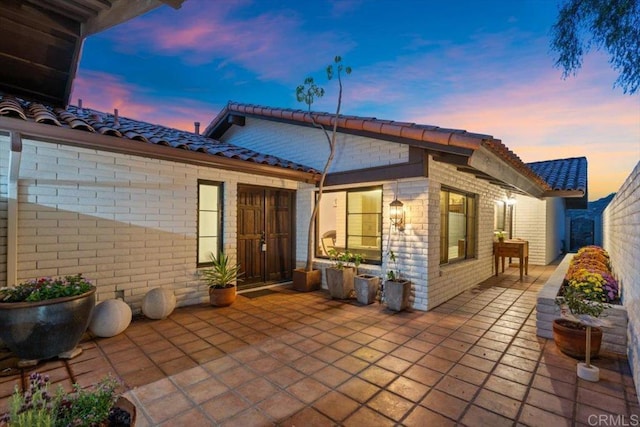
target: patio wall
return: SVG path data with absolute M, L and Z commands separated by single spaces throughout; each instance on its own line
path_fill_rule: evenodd
M 98 300 L 114 298 L 116 290 L 124 291 L 125 301 L 137 310 L 145 293 L 151 288 L 162 287 L 174 290 L 179 306 L 207 301 L 207 287 L 196 278 L 196 245 L 197 179 L 224 181 L 224 251 L 235 257 L 237 220 L 236 199 L 237 184 L 242 183 L 296 189 L 297 182 L 127 155 L 96 151 L 49 143 L 24 140 L 19 185 L 18 280 L 50 275 L 54 276 L 81 273 L 94 280 L 98 288 Z M 2 181 L 6 181 L 6 166 L 9 147 L 7 138 L 0 137 Z M 6 208 L 3 212 L 2 226 L 6 228 Z
M 557 198 L 537 199 L 525 196 L 520 195 L 516 196 L 517 202 L 514 207 L 514 216 L 513 221 L 514 229 L 513 238 L 521 238 L 529 241 L 529 264 L 546 265 L 552 262 L 562 253 L 563 247 L 562 243 L 565 238 L 565 209 L 563 199 Z
M 640 269 L 638 261 L 640 252 L 640 161 L 631 173 L 603 213 L 603 245 L 610 255 L 615 275 L 621 283 L 623 301 L 629 315 L 628 332 L 628 358 L 633 371 L 637 393 L 640 397 Z

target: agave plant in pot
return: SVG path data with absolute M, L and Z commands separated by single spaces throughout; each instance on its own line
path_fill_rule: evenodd
M 12 352 L 22 359 L 18 364 L 23 367 L 35 365 L 39 361 L 54 357 L 69 358 L 77 356 L 83 350 L 77 346 L 90 321 L 95 304 L 96 287 L 88 280 L 79 274 L 74 276 L 68 276 L 55 278 L 45 277 L 27 281 L 15 286 L 0 289 L 0 338 Z
M 234 264 L 230 261 L 228 256 L 221 251 L 217 256 L 212 253 L 210 254 L 211 262 L 211 267 L 203 269 L 201 273 L 203 279 L 209 287 L 209 291 L 210 305 L 215 306 L 222 307 L 231 305 L 236 299 L 236 282 L 241 281 L 241 277 L 244 273 L 240 271 L 241 266 L 238 264 Z

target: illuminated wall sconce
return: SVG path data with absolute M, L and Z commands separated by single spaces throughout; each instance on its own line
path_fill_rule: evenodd
M 403 203 L 396 198 L 390 203 L 390 219 L 391 225 L 399 231 L 404 231 L 405 221 L 405 216 Z
M 515 197 L 509 192 L 507 192 L 506 198 L 505 202 L 507 206 L 511 206 L 515 205 L 517 201 Z

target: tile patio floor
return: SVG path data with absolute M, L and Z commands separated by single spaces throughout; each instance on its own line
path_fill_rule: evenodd
M 558 352 L 553 342 L 535 335 L 535 296 L 555 266 L 532 267 L 523 284 L 518 281 L 518 269 L 510 268 L 506 273 L 460 295 L 432 311 L 392 313 L 376 303 L 367 307 L 329 299 L 327 292 L 297 293 L 285 288 L 258 298 L 239 297 L 231 308 L 196 306 L 176 309 L 167 320 L 136 319 L 122 335 L 107 339 L 83 340 L 84 353 L 70 361 L 53 360 L 39 365 L 36 370 L 49 374 L 53 381 L 68 389 L 74 381 L 85 387 L 111 371 L 122 379 L 138 409 L 138 426 L 222 425 L 227 426 L 394 426 L 438 426 L 455 425 L 482 426 L 554 426 L 593 425 L 598 414 L 624 415 L 627 422 L 632 414 L 640 415 L 638 401 L 626 357 L 605 353 L 595 363 L 601 370 L 601 382 L 591 383 L 575 378 L 576 361 Z M 7 397 L 29 372 L 7 369 L 0 375 L 0 413 L 6 409 Z

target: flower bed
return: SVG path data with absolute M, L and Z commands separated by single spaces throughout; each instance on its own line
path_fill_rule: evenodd
M 611 325 L 603 327 L 603 349 L 616 353 L 625 354 L 627 350 L 627 325 L 628 321 L 626 309 L 620 303 L 618 295 L 619 291 L 617 283 L 611 274 L 608 256 L 601 248 L 590 246 L 581 249 L 577 254 L 567 254 L 563 260 L 538 294 L 537 301 L 537 335 L 547 338 L 553 338 L 552 323 L 554 319 L 561 317 L 560 307 L 555 302 L 558 296 L 567 291 L 592 294 L 591 299 L 600 301 L 604 309 L 602 315 Z

